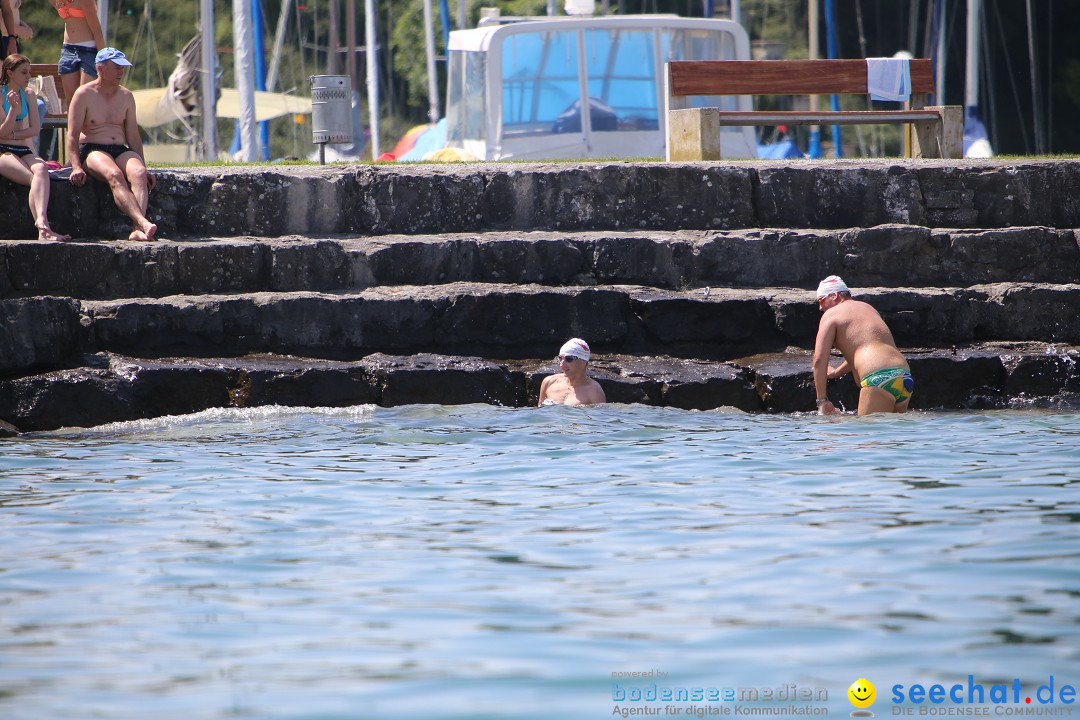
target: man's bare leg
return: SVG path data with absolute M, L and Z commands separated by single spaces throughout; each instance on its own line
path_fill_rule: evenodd
M 864 387 L 860 389 L 858 412 L 859 416 L 883 412 L 894 412 L 896 409 L 896 398 L 890 393 L 883 389 L 875 387 Z M 906 410 L 907 400 L 904 404 Z
M 117 165 L 121 169 L 128 181 L 131 191 L 137 202 L 143 215 L 147 212 L 150 188 L 150 183 L 147 169 L 141 158 L 135 152 L 121 154 L 116 160 Z
M 133 230 L 129 236 L 129 240 L 151 240 L 157 230 L 157 226 L 149 221 L 143 213 L 136 198 L 129 187 L 127 177 L 109 154 L 95 150 L 88 155 L 84 164 L 89 174 L 109 184 L 115 202 L 119 209 L 133 221 Z

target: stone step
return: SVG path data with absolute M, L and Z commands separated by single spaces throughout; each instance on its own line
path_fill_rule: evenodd
M 150 243 L 121 241 L 46 243 L 35 241 L 0 241 L 0 297 L 54 295 L 91 299 L 219 293 L 317 291 L 356 291 L 379 285 L 418 285 L 460 282 L 491 282 L 569 285 L 625 283 L 672 289 L 709 285 L 753 287 L 782 286 L 812 288 L 826 275 L 840 273 L 851 286 L 963 286 L 1001 282 L 1069 283 L 1080 279 L 1080 238 L 1077 231 L 1038 227 L 1021 227 L 992 230 L 933 229 L 909 225 L 885 225 L 867 228 L 816 230 L 509 232 L 434 235 L 320 238 L 198 238 Z
M 347 360 L 375 352 L 406 354 L 421 352 L 515 358 L 550 355 L 569 336 L 585 337 L 600 353 L 658 354 L 719 360 L 794 346 L 812 347 L 819 316 L 811 291 L 786 288 L 723 288 L 682 292 L 638 286 L 554 287 L 531 285 L 452 283 L 443 285 L 377 287 L 357 293 L 258 293 L 83 301 L 61 298 L 29 298 L 0 300 L 0 315 L 6 320 L 0 334 L 0 370 L 15 371 L 45 364 L 71 364 L 74 353 L 108 351 L 144 357 L 185 356 L 231 356 L 267 352 Z M 973 342 L 1029 340 L 1071 344 L 1080 343 L 1080 285 L 1003 283 L 958 288 L 857 288 L 855 294 L 880 310 L 900 346 L 944 347 Z
M 1074 160 L 976 161 L 931 161 L 886 159 L 818 162 L 642 163 L 475 164 L 455 165 L 216 167 L 153 170 L 158 181 L 148 212 L 163 237 L 252 235 L 256 236 L 471 232 L 497 230 L 576 230 L 784 228 L 844 228 L 899 223 L 930 227 L 999 228 L 1018 226 L 1080 228 L 1080 162 Z M 57 230 L 80 237 L 126 237 L 131 224 L 120 215 L 105 184 L 94 181 L 79 189 L 65 182 L 53 182 L 50 215 Z M 36 238 L 26 201 L 26 188 L 0 181 L 0 238 Z
M 9 421 L 8 431 L 36 431 L 75 426 L 85 427 L 225 407 L 395 405 L 422 403 L 447 404 L 484 403 L 516 407 L 536 405 L 541 379 L 559 370 L 552 360 L 509 361 L 425 354 L 402 356 L 375 354 L 350 362 L 268 355 L 228 358 L 143 360 L 104 353 L 86 357 L 86 366 L 0 381 L 0 417 Z M 815 409 L 809 350 L 795 350 L 718 362 L 657 356 L 599 355 L 590 366 L 590 374 L 601 383 L 610 402 L 635 403 L 695 410 L 726 408 L 752 412 L 809 412 Z M 1080 407 L 1080 348 L 1029 343 L 975 346 L 957 350 L 907 350 L 916 383 L 912 409 L 1027 407 Z M 830 382 L 829 397 L 850 411 L 857 406 L 857 390 L 850 376 Z

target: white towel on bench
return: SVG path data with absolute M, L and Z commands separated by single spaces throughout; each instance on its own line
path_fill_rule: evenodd
M 872 100 L 906 102 L 910 99 L 911 85 L 909 60 L 905 58 L 867 58 L 867 88 Z

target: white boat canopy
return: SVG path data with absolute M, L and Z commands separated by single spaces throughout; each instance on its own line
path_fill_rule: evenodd
M 730 20 L 682 18 L 673 15 L 529 18 L 450 33 L 447 108 L 447 146 L 461 148 L 484 160 L 629 157 L 664 157 L 666 136 L 665 91 L 665 63 L 671 60 L 750 59 L 749 40 L 743 28 Z M 756 157 L 756 139 L 752 128 L 723 128 L 720 141 L 724 157 Z M 753 110 L 749 96 L 714 96 L 695 98 L 692 106 L 742 110 Z

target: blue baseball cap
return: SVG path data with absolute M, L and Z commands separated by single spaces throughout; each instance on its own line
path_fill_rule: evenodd
M 101 64 L 107 61 L 111 61 L 117 65 L 124 66 L 132 66 L 132 62 L 128 61 L 124 53 L 117 49 L 112 47 L 107 47 L 97 52 L 95 60 L 95 64 Z

